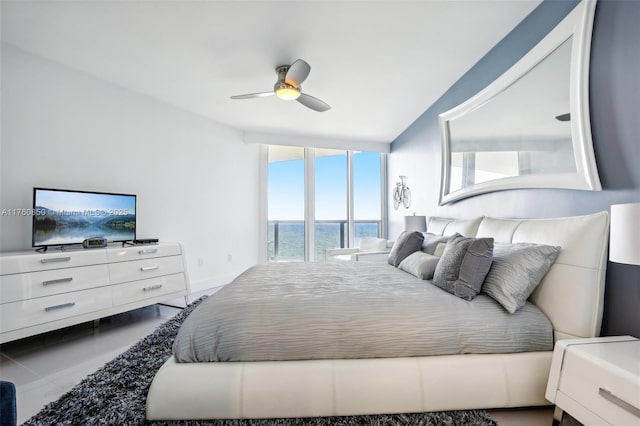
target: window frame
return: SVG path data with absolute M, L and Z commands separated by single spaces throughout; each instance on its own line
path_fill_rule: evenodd
M 304 198 L 305 208 L 304 215 L 305 227 L 305 250 L 304 261 L 310 261 L 315 258 L 315 147 L 300 147 L 304 149 L 304 171 L 305 180 L 304 184 L 305 192 Z M 271 145 L 261 144 L 259 152 L 259 214 L 260 218 L 259 235 L 259 258 L 261 263 L 268 263 L 268 180 L 269 149 Z M 347 154 L 347 247 L 353 247 L 355 240 L 353 160 L 354 150 L 344 149 Z M 387 172 L 388 154 L 384 152 L 379 152 L 380 156 L 380 219 L 379 234 L 381 238 L 387 238 L 387 221 L 388 217 L 387 198 Z

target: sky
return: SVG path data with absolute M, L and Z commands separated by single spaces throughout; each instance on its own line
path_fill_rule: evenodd
M 304 220 L 304 160 L 294 160 L 269 163 L 268 189 L 269 193 L 269 220 Z M 317 157 L 315 165 L 316 207 L 316 220 L 347 220 L 347 160 L 345 155 L 340 155 Z M 380 154 L 371 152 L 354 153 L 354 212 L 355 220 L 380 220 Z

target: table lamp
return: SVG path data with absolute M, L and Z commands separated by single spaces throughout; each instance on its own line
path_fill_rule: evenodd
M 416 216 L 414 212 L 414 216 L 404 216 L 404 225 L 405 231 L 410 231 L 426 232 L 426 216 Z
M 640 203 L 632 203 L 628 204 L 611 205 L 611 216 L 610 239 L 609 260 L 613 262 L 635 265 L 640 265 Z

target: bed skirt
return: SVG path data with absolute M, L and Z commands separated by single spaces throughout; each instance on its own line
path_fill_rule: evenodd
M 494 354 L 365 359 L 292 361 L 188 363 L 176 363 L 173 356 L 160 368 L 150 388 L 147 399 L 147 419 L 152 420 L 304 417 L 404 413 L 467 409 L 479 409 L 549 405 L 544 396 L 552 355 L 551 351 L 505 354 Z

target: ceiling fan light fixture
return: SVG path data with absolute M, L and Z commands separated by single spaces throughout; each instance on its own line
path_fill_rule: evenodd
M 298 59 L 290 65 L 281 65 L 275 68 L 278 78 L 271 91 L 231 96 L 231 99 L 245 99 L 258 98 L 276 95 L 277 99 L 288 100 L 297 100 L 299 104 L 318 112 L 323 112 L 332 108 L 325 102 L 308 94 L 302 92 L 301 84 L 305 81 L 310 71 L 310 67 L 308 63 L 302 59 Z
M 294 100 L 298 98 L 301 94 L 299 88 L 289 85 L 285 83 L 278 83 L 274 89 L 276 96 L 281 99 L 286 100 Z

